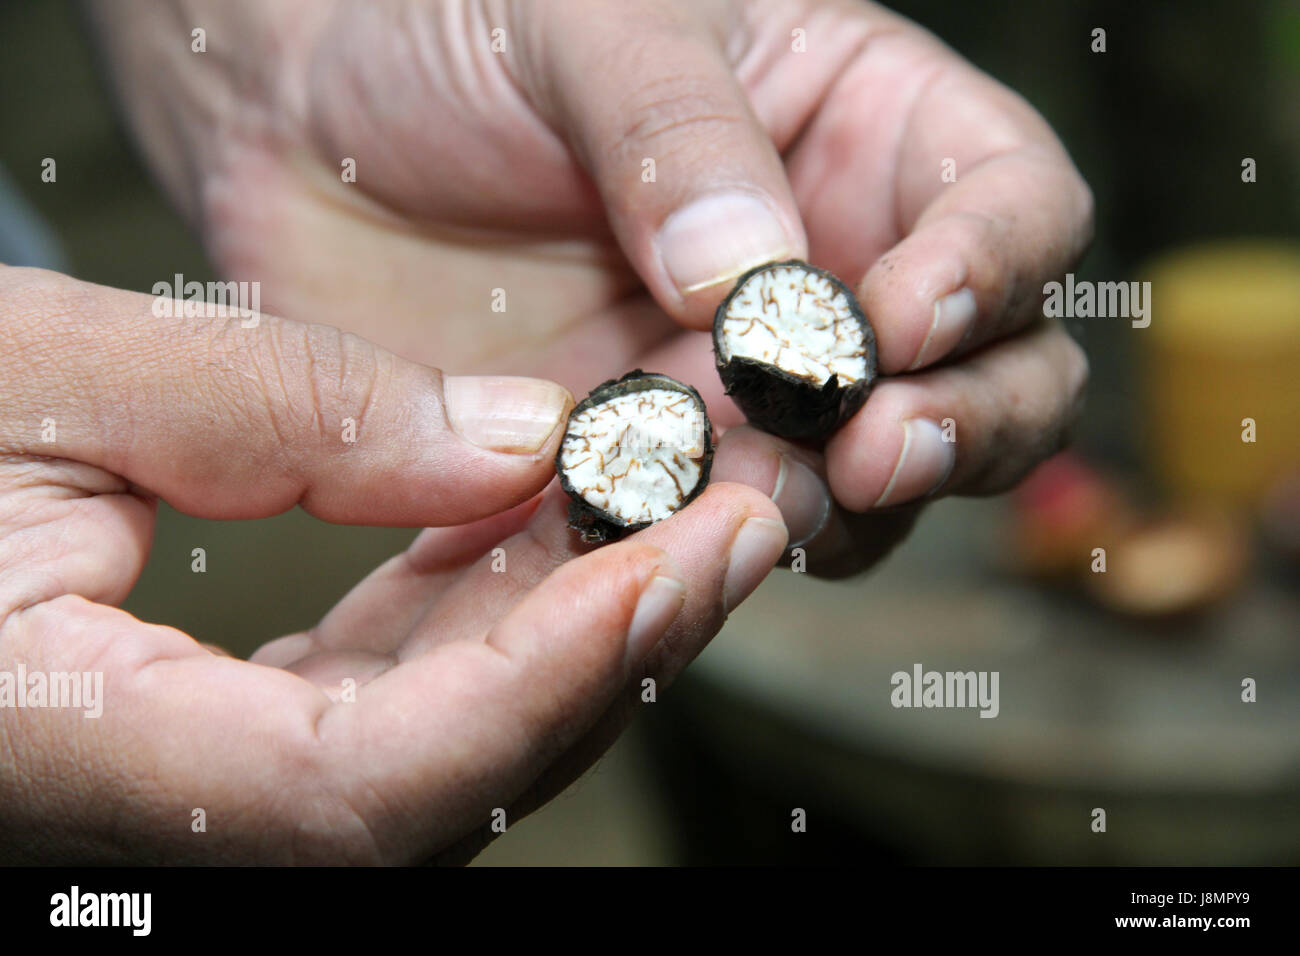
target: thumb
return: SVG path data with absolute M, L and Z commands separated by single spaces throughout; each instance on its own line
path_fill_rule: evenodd
M 692 12 L 652 0 L 620 4 L 616 18 L 600 3 L 577 2 L 545 7 L 549 16 L 564 14 L 569 28 L 536 32 L 540 40 L 523 54 L 539 62 L 522 71 L 525 76 L 546 77 L 539 107 L 559 127 L 594 180 L 622 249 L 663 308 L 689 327 L 708 328 L 714 310 L 739 274 L 767 260 L 806 256 L 806 238 L 782 163 L 769 135 L 751 109 L 711 25 Z
M 275 514 L 298 504 L 317 516 L 335 522 L 406 526 L 457 524 L 494 514 L 537 494 L 554 477 L 553 458 L 573 398 L 556 383 L 526 378 L 447 377 L 335 329 L 259 315 L 247 319 L 158 317 L 154 305 L 190 305 L 84 283 L 39 270 L 0 267 L 0 452 L 84 462 L 117 474 L 189 514 L 214 519 L 245 519 Z

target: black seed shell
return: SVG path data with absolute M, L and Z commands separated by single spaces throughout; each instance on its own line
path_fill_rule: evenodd
M 877 349 L 874 331 L 851 290 L 832 274 L 796 259 L 764 264 L 743 274 L 714 314 L 713 335 L 715 361 L 726 392 L 739 406 L 750 423 L 773 434 L 790 439 L 819 440 L 827 437 L 862 408 L 877 377 Z M 846 296 L 851 311 L 862 327 L 866 349 L 867 375 L 862 381 L 843 386 L 834 375 L 822 387 L 755 358 L 735 357 L 723 362 L 722 334 L 727 310 L 733 298 L 754 275 L 777 267 L 793 267 L 822 276 Z
M 652 389 L 665 389 L 689 394 L 699 406 L 703 418 L 704 452 L 699 479 L 678 510 L 684 507 L 701 494 L 708 482 L 714 454 L 713 432 L 704 401 L 696 389 L 661 373 L 647 373 L 637 369 L 619 378 L 603 382 L 572 410 L 570 419 L 592 407 L 628 393 Z M 630 524 L 588 502 L 572 484 L 563 469 L 561 460 L 568 435 L 567 431 L 556 454 L 555 465 L 562 489 L 569 495 L 569 527 L 579 532 L 585 543 L 603 543 L 616 540 L 624 535 L 647 527 L 654 522 Z

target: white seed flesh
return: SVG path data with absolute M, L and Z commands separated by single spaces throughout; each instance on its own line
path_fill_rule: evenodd
M 620 395 L 571 417 L 561 456 L 561 467 L 568 480 L 587 502 L 631 525 L 662 520 L 678 510 L 699 481 L 705 452 L 702 410 L 689 394 L 675 390 L 652 388 Z
M 725 312 L 719 345 L 724 363 L 734 357 L 745 357 L 761 361 L 822 386 L 835 374 L 842 385 L 862 381 L 868 374 L 864 334 L 846 295 L 824 276 L 795 266 L 779 266 L 752 275 L 732 297 Z

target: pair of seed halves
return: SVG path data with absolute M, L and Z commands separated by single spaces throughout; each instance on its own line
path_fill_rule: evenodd
M 726 392 L 754 425 L 782 437 L 799 440 L 823 440 L 862 407 L 878 374 L 875 335 L 853 293 L 833 275 L 797 260 L 765 264 L 744 274 L 716 311 L 713 327 L 714 358 Z M 699 495 L 706 486 L 713 456 L 713 435 L 703 399 L 695 389 L 664 375 L 637 370 L 596 387 L 572 412 L 555 461 L 563 489 L 571 496 L 570 524 L 588 542 L 606 542 L 670 516 Z

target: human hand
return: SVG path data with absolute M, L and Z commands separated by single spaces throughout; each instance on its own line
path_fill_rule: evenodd
M 585 0 L 548 3 L 198 0 L 168 5 L 172 17 L 100 2 L 95 5 L 128 110 L 162 179 L 203 230 L 214 259 L 228 275 L 263 281 L 264 300 L 277 311 L 355 329 L 407 356 L 459 370 L 538 370 L 578 391 L 637 366 L 675 375 L 702 390 L 720 432 L 743 421 L 717 382 L 705 332 L 713 308 L 741 270 L 765 260 L 804 255 L 854 286 L 878 334 L 881 371 L 893 375 L 823 449 L 799 448 L 748 428 L 723 436 L 714 471 L 772 494 L 813 570 L 836 575 L 862 569 L 906 531 L 920 504 L 940 494 L 983 494 L 1005 489 L 1060 445 L 1080 403 L 1088 366 L 1080 348 L 1040 312 L 1040 289 L 1076 261 L 1091 236 L 1091 196 L 1054 135 L 1032 108 L 914 25 L 874 5 L 833 0 L 640 0 L 614 5 Z M 208 54 L 190 52 L 190 30 L 207 29 Z M 496 289 L 507 294 L 506 312 L 490 311 Z M 354 159 L 354 184 L 339 174 Z
M 149 297 L 73 281 L 47 271 L 0 269 L 0 702 L 0 847 L 0 856 L 12 862 L 407 862 L 468 859 L 486 842 L 495 808 L 513 821 L 572 781 L 610 741 L 637 701 L 643 678 L 669 683 L 772 567 L 786 540 L 776 507 L 752 488 L 715 483 L 690 508 L 615 545 L 581 554 L 566 526 L 563 495 L 539 495 L 554 476 L 552 460 L 572 398 L 546 380 L 449 378 L 328 327 L 261 316 L 254 319 L 157 319 Z M 406 552 L 376 569 L 311 630 L 274 640 L 244 662 L 118 609 L 148 557 L 157 499 L 209 520 L 268 516 L 298 505 L 326 521 L 406 526 L 468 524 L 425 531 Z M 35 675 L 102 675 L 102 687 L 78 709 L 15 705 Z

